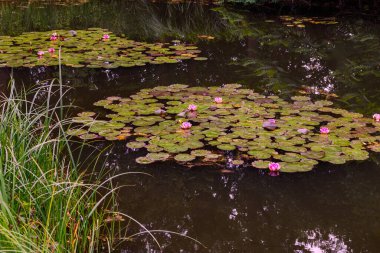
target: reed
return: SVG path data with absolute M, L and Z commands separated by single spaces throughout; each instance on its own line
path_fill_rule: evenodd
M 53 82 L 47 87 L 34 89 L 30 91 L 16 92 L 14 81 L 10 83 L 10 95 L 0 97 L 0 252 L 93 252 L 102 247 L 111 250 L 115 226 L 112 216 L 113 210 L 113 189 L 107 189 L 108 180 L 100 184 L 88 184 L 84 174 L 80 172 L 78 160 L 74 158 L 71 147 L 64 130 L 69 122 L 60 117 L 62 107 L 60 102 L 63 96 L 55 96 L 54 89 L 60 90 L 61 84 L 56 88 Z M 101 196 L 100 192 L 107 192 Z

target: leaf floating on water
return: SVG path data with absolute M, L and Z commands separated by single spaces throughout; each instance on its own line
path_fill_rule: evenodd
M 280 163 L 281 167 L 280 172 L 290 173 L 301 172 L 307 172 L 312 170 L 313 169 L 313 165 L 311 164 L 299 162 L 295 163 L 291 163 L 284 162 Z
M 209 59 L 206 57 L 195 57 L 194 60 L 197 61 L 205 61 Z
M 233 160 L 231 163 L 231 164 L 237 166 L 245 164 L 244 163 L 244 161 L 242 160 Z
M 223 164 L 227 162 L 236 167 L 250 161 L 254 168 L 267 169 L 270 162 L 280 163 L 281 167 L 280 172 L 308 172 L 321 161 L 336 164 L 342 164 L 352 160 L 364 160 L 369 158 L 368 149 L 380 153 L 379 134 L 379 125 L 373 119 L 364 117 L 363 115 L 334 107 L 331 101 L 324 100 L 313 102 L 308 96 L 293 96 L 289 102 L 275 96 L 266 96 L 256 93 L 250 89 L 243 89 L 240 84 L 231 83 L 218 87 L 192 87 L 182 84 L 175 84 L 168 86 L 160 86 L 150 89 L 144 89 L 128 98 L 112 97 L 94 103 L 107 110 L 106 120 L 99 120 L 93 112 L 84 112 L 73 118 L 73 122 L 81 127 L 68 130 L 68 134 L 88 140 L 102 137 L 108 140 L 117 140 L 132 139 L 125 145 L 132 149 L 146 149 L 148 154 L 135 160 L 139 163 L 144 164 L 171 159 L 188 164 Z M 187 129 L 181 129 L 183 122 L 189 122 Z M 320 133 L 321 126 L 328 129 L 325 134 Z M 222 98 L 216 102 L 215 97 Z
M 86 30 L 78 30 L 74 31 L 58 30 L 43 32 L 34 32 L 24 33 L 16 37 L 4 36 L 0 36 L 1 45 L 0 60 L 1 64 L 0 67 L 15 67 L 54 66 L 59 64 L 58 55 L 58 49 L 61 48 L 61 64 L 75 68 L 82 68 L 82 67 L 111 69 L 121 67 L 130 67 L 143 66 L 147 64 L 153 64 L 176 63 L 182 60 L 193 58 L 197 58 L 200 52 L 196 46 L 186 44 L 176 41 L 174 46 L 169 46 L 165 43 L 152 43 L 140 42 L 117 36 L 104 29 L 98 28 L 90 28 Z M 119 97 L 111 97 L 107 99 L 109 104 L 119 99 Z M 176 54 L 180 50 L 182 55 L 191 55 L 188 57 L 182 57 Z M 198 60 L 206 60 L 208 59 L 200 56 Z M 108 34 L 107 38 L 103 38 L 105 33 Z M 54 32 L 55 36 L 51 36 Z
M 130 142 L 126 144 L 127 147 L 133 149 L 139 149 L 144 147 L 147 145 L 143 142 Z
M 83 134 L 79 136 L 80 139 L 85 140 L 92 140 L 97 138 L 99 136 L 95 134 L 87 133 L 89 134 Z
M 87 133 L 88 131 L 84 129 L 68 129 L 66 133 L 69 135 L 75 136 L 79 136 Z
M 169 154 L 165 153 L 149 153 L 145 156 L 148 158 L 155 161 L 163 161 L 167 160 L 170 156 Z
M 197 37 L 201 39 L 211 40 L 215 39 L 215 37 L 208 35 L 198 35 Z
M 140 164 L 150 164 L 154 162 L 156 162 L 148 157 L 138 157 L 137 159 L 136 157 L 136 162 Z
M 300 28 L 304 28 L 306 23 L 309 24 L 316 24 L 329 25 L 338 24 L 338 23 L 335 19 L 335 17 L 302 17 L 284 16 L 280 16 L 280 19 L 283 23 L 284 24 L 289 27 L 293 27 L 295 26 Z
M 78 113 L 78 117 L 92 117 L 96 115 L 96 113 L 94 112 L 80 112 L 82 113 Z
M 196 157 L 192 155 L 186 154 L 179 154 L 175 156 L 174 159 L 179 162 L 188 162 L 194 160 Z
M 268 169 L 269 162 L 260 160 L 259 160 L 252 162 L 252 164 L 251 165 L 256 168 L 261 169 Z

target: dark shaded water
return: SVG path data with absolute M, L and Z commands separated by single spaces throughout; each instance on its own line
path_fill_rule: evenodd
M 3 4 L 0 8 L 0 33 L 14 35 L 24 31 L 102 27 L 134 39 L 153 41 L 169 41 L 174 38 L 196 43 L 209 60 L 204 62 L 187 61 L 177 64 L 106 70 L 62 68 L 64 83 L 73 88 L 67 99 L 77 106 L 91 110 L 93 102 L 111 95 L 128 96 L 142 88 L 181 83 L 197 86 L 209 86 L 235 82 L 267 94 L 278 94 L 285 98 L 305 89 L 311 91 L 313 97 L 338 96 L 334 99 L 339 106 L 368 115 L 380 111 L 379 97 L 380 93 L 380 25 L 368 20 L 352 17 L 338 17 L 336 25 L 318 25 L 306 24 L 305 28 L 287 27 L 276 17 L 271 17 L 219 7 L 191 4 L 173 5 L 157 4 L 138 1 L 94 1 L 76 6 L 48 5 L 41 9 L 39 5 L 23 6 L 16 4 Z M 377 252 L 380 238 L 380 196 L 379 181 L 380 177 L 379 156 L 372 154 L 370 160 L 363 162 L 354 162 L 339 166 L 323 164 L 310 173 L 271 177 L 252 168 L 239 168 L 234 174 L 223 174 L 216 168 L 194 168 L 190 170 L 171 162 L 146 166 L 137 165 L 134 160 L 136 154 L 126 149 L 123 143 L 118 143 L 107 155 L 109 168 L 115 172 L 136 171 L 149 172 L 152 176 L 125 176 L 118 184 L 134 185 L 120 190 L 120 208 L 150 229 L 169 230 L 190 236 L 202 242 L 207 249 L 188 239 L 169 233 L 155 233 L 164 252 Z M 0 69 L 0 85 L 6 87 L 11 71 L 19 83 L 44 85 L 43 80 L 59 76 L 57 68 Z M 144 234 L 121 246 L 116 252 L 159 252 L 159 248 L 149 236 Z M 199 34 L 213 35 L 216 40 L 206 41 L 196 39 Z M 132 226 L 130 233 L 139 232 L 137 226 Z M 99 148 L 110 143 L 98 143 Z

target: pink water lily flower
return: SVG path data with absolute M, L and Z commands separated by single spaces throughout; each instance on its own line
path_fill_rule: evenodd
M 57 33 L 53 33 L 50 37 L 51 42 L 52 41 L 56 41 L 58 38 L 58 37 Z
M 54 48 L 50 48 L 49 47 L 48 52 L 52 54 L 53 52 L 54 54 L 55 50 Z
M 43 51 L 38 51 L 37 54 L 40 58 L 41 57 L 43 56 L 45 52 Z
M 106 40 L 110 39 L 110 35 L 108 34 L 104 34 L 102 37 L 103 40 Z
M 193 104 L 191 104 L 188 106 L 188 110 L 191 111 L 196 111 L 197 110 L 197 106 Z
M 268 119 L 268 122 L 272 124 L 275 124 L 276 122 L 276 120 L 274 119 Z
M 182 129 L 186 130 L 191 128 L 192 126 L 193 125 L 189 122 L 183 122 L 181 125 L 181 129 Z
M 306 134 L 310 131 L 309 130 L 305 128 L 300 128 L 302 129 L 298 129 L 297 132 L 301 134 Z
M 320 133 L 323 134 L 328 134 L 330 132 L 329 128 L 325 127 L 321 127 L 320 129 Z
M 272 163 L 269 163 L 268 167 L 271 172 L 276 172 L 280 170 L 281 169 L 281 165 L 278 163 L 270 162 Z
M 215 97 L 214 100 L 214 102 L 219 104 L 223 102 L 223 101 L 222 97 Z
M 377 113 L 373 115 L 373 119 L 377 122 L 380 122 L 380 114 Z

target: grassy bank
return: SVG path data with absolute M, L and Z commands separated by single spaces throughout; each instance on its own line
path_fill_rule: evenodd
M 109 214 L 102 210 L 113 208 L 109 205 L 105 206 L 98 191 L 106 185 L 93 185 L 85 183 L 84 177 L 79 172 L 79 166 L 72 156 L 68 141 L 64 132 L 66 122 L 60 119 L 59 115 L 61 111 L 60 102 L 53 102 L 51 98 L 54 87 L 50 86 L 31 91 L 33 97 L 27 101 L 25 93 L 17 95 L 13 87 L 9 96 L 0 97 L 0 246 L 0 252 L 92 252 L 102 247 L 108 248 L 112 243 L 112 231 L 105 227 L 105 219 L 110 220 Z M 45 102 L 37 104 L 37 100 Z

